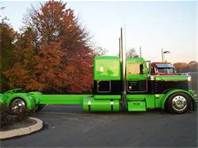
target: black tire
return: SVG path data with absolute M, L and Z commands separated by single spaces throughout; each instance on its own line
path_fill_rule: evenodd
M 36 108 L 35 112 L 38 112 L 42 110 L 46 105 L 40 104 L 39 106 L 38 104 L 37 110 Z
M 22 98 L 18 97 L 16 98 L 15 98 L 10 102 L 9 107 L 9 113 L 15 115 L 20 115 L 25 114 L 27 110 L 26 105 L 26 103 Z
M 187 94 L 182 92 L 177 92 L 179 93 L 175 93 L 170 96 L 169 97 L 167 101 L 166 102 L 165 107 L 166 111 L 167 111 L 171 113 L 182 114 L 187 112 L 191 110 L 192 110 L 192 101 L 191 97 Z

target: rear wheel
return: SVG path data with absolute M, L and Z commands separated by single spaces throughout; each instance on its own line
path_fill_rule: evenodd
M 168 98 L 168 99 L 166 103 L 166 109 L 168 112 L 180 114 L 184 113 L 192 109 L 192 101 L 190 97 L 190 96 L 185 93 L 176 93 L 172 95 Z
M 26 111 L 26 105 L 25 101 L 21 98 L 16 98 L 10 103 L 9 108 L 10 113 L 15 115 L 24 114 Z

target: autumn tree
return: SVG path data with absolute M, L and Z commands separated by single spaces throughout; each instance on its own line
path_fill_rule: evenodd
M 102 50 L 96 51 L 96 53 L 90 45 L 88 33 L 85 30 L 80 24 L 72 9 L 68 8 L 66 4 L 60 1 L 50 0 L 41 5 L 39 9 L 33 9 L 26 20 L 26 23 L 21 32 L 17 34 L 16 39 L 9 42 L 14 45 L 14 49 L 12 52 L 12 64 L 9 63 L 10 67 L 4 72 L 9 88 L 13 88 L 20 87 L 27 90 L 37 90 L 49 92 L 86 92 L 91 90 L 92 82 L 93 82 L 92 77 L 93 67 L 92 62 L 94 55 L 102 54 Z
M 27 90 L 38 89 L 38 91 L 40 87 L 39 83 L 34 80 L 34 67 L 36 64 L 35 58 L 36 54 L 35 49 L 36 48 L 34 43 L 35 35 L 31 28 L 25 28 L 21 33 L 17 35 L 15 43 L 14 42 L 15 47 L 12 52 L 12 64 L 11 64 L 9 69 L 5 70 L 4 69 L 3 76 L 4 74 L 7 80 L 7 84 L 9 87 L 9 89 L 16 88 L 22 88 Z M 34 86 L 32 83 L 34 82 Z M 36 82 L 37 85 L 35 85 Z
M 188 65 L 189 64 L 182 62 L 184 63 L 178 62 L 176 63 L 174 63 L 174 67 L 176 68 L 177 72 L 181 72 L 187 69 Z
M 180 62 L 175 63 L 174 65 L 178 73 L 179 72 L 197 72 L 198 70 L 198 62 L 194 61 L 192 61 L 188 63 Z
M 3 21 L 0 24 L 0 90 L 4 89 L 1 87 L 5 87 L 6 83 L 5 76 L 3 75 L 3 71 L 8 70 L 11 65 L 13 61 L 12 59 L 13 51 L 15 46 L 14 44 L 16 33 L 9 24 Z
M 194 72 L 198 72 L 198 62 L 196 61 L 192 61 L 188 63 L 188 67 L 189 71 Z
M 91 89 L 92 77 L 92 61 L 93 53 L 89 45 L 89 40 L 87 32 L 83 29 L 79 23 L 77 18 L 74 14 L 73 10 L 66 7 L 66 3 L 61 2 L 52 0 L 45 3 L 37 10 L 34 9 L 30 15 L 30 19 L 26 25 L 34 30 L 36 36 L 37 42 L 36 51 L 38 51 L 38 55 L 36 57 L 37 65 L 35 71 L 35 77 L 39 76 L 38 82 L 43 84 L 44 90 L 48 89 L 57 91 L 61 91 L 61 87 L 64 91 L 69 91 L 82 92 L 87 91 Z M 48 69 L 42 68 L 47 66 Z M 48 62 L 51 61 L 52 63 Z
M 3 22 L 1 22 L 0 25 L 0 48 L 1 66 L 2 69 L 5 69 L 9 67 L 11 63 L 12 52 L 14 48 L 14 42 L 16 33 L 7 23 Z

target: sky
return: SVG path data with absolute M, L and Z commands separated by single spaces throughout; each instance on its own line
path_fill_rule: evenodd
M 139 52 L 139 47 L 142 46 L 142 55 L 146 60 L 157 61 L 161 61 L 161 49 L 170 51 L 170 53 L 165 55 L 166 61 L 175 62 L 189 62 L 193 60 L 198 60 L 198 1 L 171 1 L 167 2 L 159 1 L 139 1 L 141 2 L 133 1 L 67 1 L 67 8 L 72 8 L 79 19 L 79 23 L 88 30 L 92 43 L 107 50 L 107 55 L 118 55 L 119 48 L 118 40 L 120 33 L 120 27 L 123 27 L 124 37 L 124 48 L 127 50 L 134 48 L 138 54 Z M 41 2 L 44 3 L 44 1 L 4 1 L 0 2 L 0 6 L 4 6 L 5 8 L 1 13 L 9 19 L 8 23 L 18 31 L 22 28 L 24 20 L 32 6 L 36 8 L 39 8 Z

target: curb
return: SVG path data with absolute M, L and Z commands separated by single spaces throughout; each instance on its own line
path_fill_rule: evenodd
M 14 137 L 19 136 L 30 134 L 39 130 L 43 128 L 43 121 L 37 118 L 30 117 L 29 119 L 35 120 L 37 123 L 33 125 L 27 127 L 16 129 L 5 131 L 0 131 L 0 138 L 1 140 Z

